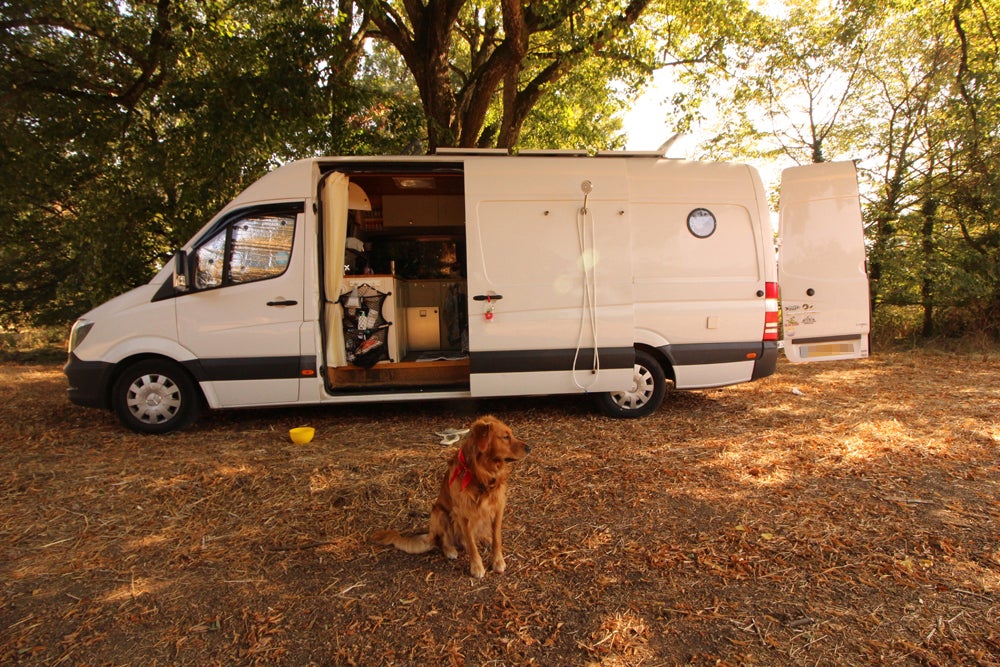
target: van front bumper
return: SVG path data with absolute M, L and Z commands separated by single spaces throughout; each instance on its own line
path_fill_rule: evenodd
M 75 354 L 71 354 L 63 369 L 69 383 L 68 396 L 72 403 L 83 406 L 105 409 L 109 408 L 107 387 L 113 367 L 110 363 L 98 361 L 88 361 L 80 360 Z

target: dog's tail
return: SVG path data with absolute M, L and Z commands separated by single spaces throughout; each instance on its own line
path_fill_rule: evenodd
M 394 546 L 398 549 L 411 554 L 420 554 L 425 553 L 433 549 L 435 545 L 434 541 L 428 533 L 411 536 L 404 536 L 394 530 L 381 530 L 372 534 L 370 539 L 375 543 Z

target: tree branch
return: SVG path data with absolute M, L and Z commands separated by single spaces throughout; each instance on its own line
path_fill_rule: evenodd
M 510 147 L 516 143 L 525 120 L 543 92 L 545 86 L 558 80 L 574 66 L 590 55 L 597 53 L 636 21 L 649 4 L 650 0 L 632 0 L 622 13 L 613 16 L 596 32 L 588 39 L 561 53 L 556 54 L 551 62 L 520 91 L 515 96 L 513 106 L 509 114 L 505 108 L 504 121 L 496 144 L 502 147 Z

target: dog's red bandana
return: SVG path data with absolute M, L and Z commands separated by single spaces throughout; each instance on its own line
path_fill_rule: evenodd
M 461 474 L 461 489 L 465 490 L 471 482 L 473 478 L 473 473 L 467 466 L 463 451 L 459 449 L 458 458 L 458 462 L 449 481 L 449 484 L 453 483 Z

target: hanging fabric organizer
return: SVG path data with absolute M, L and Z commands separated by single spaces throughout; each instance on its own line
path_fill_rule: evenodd
M 389 358 L 387 342 L 389 328 L 392 323 L 385 320 L 382 313 L 385 300 L 391 294 L 381 292 L 366 283 L 356 287 L 340 296 L 339 301 L 343 309 L 343 323 L 346 360 L 350 363 L 363 368 L 369 368 L 375 365 L 378 361 Z

